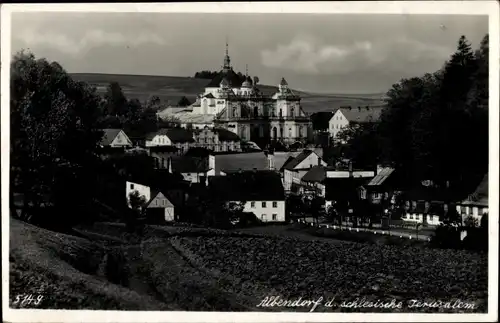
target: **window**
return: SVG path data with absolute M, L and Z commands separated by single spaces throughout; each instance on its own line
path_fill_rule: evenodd
M 265 208 L 266 208 L 266 202 L 262 202 L 262 207 Z
M 268 220 L 267 219 L 267 215 L 266 214 L 262 214 L 261 216 L 261 220 L 264 221 Z
M 410 214 L 410 219 L 414 219 L 414 215 L 412 214 Z
M 274 201 L 272 203 L 273 208 L 277 208 L 277 203 L 278 202 Z
M 255 203 L 253 200 L 251 203 L 251 208 L 255 208 Z
M 134 184 L 130 184 L 130 189 L 134 189 Z
M 272 220 L 275 221 L 277 220 L 277 214 L 272 214 Z

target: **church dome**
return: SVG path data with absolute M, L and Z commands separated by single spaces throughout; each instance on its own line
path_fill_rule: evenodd
M 244 82 L 243 82 L 241 87 L 244 88 L 251 88 L 253 85 L 253 83 L 250 77 L 247 77 Z

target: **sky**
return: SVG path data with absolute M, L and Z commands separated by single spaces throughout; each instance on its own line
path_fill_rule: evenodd
M 37 57 L 59 62 L 69 73 L 94 73 L 189 76 L 200 70 L 221 70 L 227 37 L 229 45 L 229 53 L 235 70 L 244 73 L 247 65 L 249 74 L 258 76 L 262 84 L 277 85 L 283 76 L 294 89 L 322 93 L 383 93 L 402 78 L 422 75 L 439 69 L 455 50 L 459 37 L 464 34 L 475 49 L 488 30 L 488 16 L 450 15 L 324 14 L 237 14 L 145 13 L 14 12 L 12 16 L 12 53 L 28 48 Z

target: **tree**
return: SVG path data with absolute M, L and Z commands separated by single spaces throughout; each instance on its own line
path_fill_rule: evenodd
M 255 87 L 260 81 L 259 77 L 258 76 L 254 76 L 253 79 L 253 83 Z
M 93 88 L 84 83 L 74 81 L 58 63 L 36 58 L 33 54 L 22 51 L 14 55 L 11 65 L 11 167 L 15 185 L 12 189 L 22 193 L 25 201 L 21 217 L 30 220 L 34 220 L 32 216 L 36 214 L 40 215 L 37 220 L 40 224 L 62 230 L 68 229 L 73 224 L 83 220 L 85 215 L 91 211 L 93 198 L 93 189 L 97 179 L 93 170 L 98 162 L 96 151 L 103 132 L 97 129 L 97 121 L 99 114 L 100 99 Z M 41 213 L 43 205 L 53 207 L 52 211 L 45 214 Z M 27 212 L 30 205 L 31 211 Z
M 392 87 L 387 94 L 387 106 L 382 113 L 379 129 L 382 160 L 390 163 L 400 171 L 404 181 L 410 185 L 415 184 L 423 180 L 431 180 L 439 187 L 462 192 L 471 191 L 487 170 L 488 158 L 488 126 L 487 109 L 484 105 L 486 93 L 488 38 L 484 38 L 480 48 L 475 54 L 466 38 L 462 36 L 458 42 L 456 51 L 442 69 L 434 73 L 403 80 Z M 461 154 L 465 150 L 468 154 Z
M 364 123 L 362 124 L 352 125 L 340 131 L 337 138 L 346 143 L 342 150 L 344 157 L 352 161 L 354 167 L 363 169 L 366 168 L 373 168 L 378 164 L 381 147 L 380 140 L 376 123 Z
M 120 116 L 125 115 L 127 112 L 128 103 L 126 98 L 119 83 L 115 82 L 111 82 L 107 87 L 106 92 L 104 96 L 106 101 L 106 110 L 109 115 Z
M 129 194 L 129 202 L 131 209 L 139 215 L 141 214 L 146 203 L 146 198 L 137 191 L 134 191 Z
M 179 99 L 178 106 L 179 106 L 183 107 L 188 106 L 192 104 L 184 95 L 180 100 Z

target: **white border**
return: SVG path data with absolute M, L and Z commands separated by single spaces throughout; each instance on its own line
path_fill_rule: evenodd
M 1 126 L 2 204 L 2 275 L 2 307 L 5 321 L 20 322 L 206 322 L 363 322 L 369 321 L 376 322 L 392 321 L 411 322 L 496 321 L 498 317 L 498 179 L 499 148 L 498 144 L 499 126 L 499 7 L 496 1 L 371 1 L 369 2 L 268 2 L 143 4 L 124 3 L 118 4 L 3 4 L 1 8 Z M 308 13 L 331 14 L 430 14 L 489 15 L 490 55 L 489 65 L 490 73 L 489 130 L 490 134 L 489 205 L 490 222 L 489 243 L 489 291 L 488 314 L 397 314 L 299 313 L 256 313 L 178 312 L 135 312 L 119 311 L 13 310 L 8 307 L 9 262 L 8 264 L 9 240 L 8 236 L 9 220 L 8 190 L 9 186 L 9 153 L 10 149 L 9 126 L 9 73 L 11 50 L 11 12 L 27 12 L 53 11 L 66 12 L 155 12 L 230 13 Z

